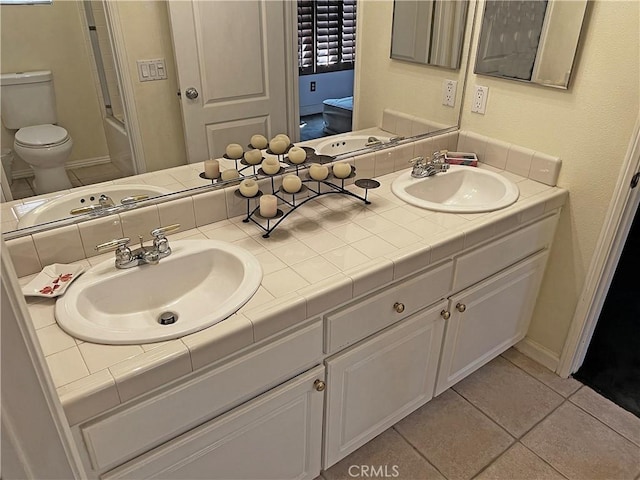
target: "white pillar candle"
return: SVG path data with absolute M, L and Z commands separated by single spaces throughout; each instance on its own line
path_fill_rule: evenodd
M 257 149 L 264 149 L 267 147 L 268 143 L 267 139 L 265 136 L 258 134 L 251 136 L 251 146 Z
M 284 176 L 282 183 L 283 189 L 288 193 L 297 193 L 301 189 L 302 183 L 301 179 L 297 176 L 293 174 L 289 174 Z
M 262 162 L 261 167 L 264 173 L 268 175 L 273 175 L 278 173 L 281 167 L 279 161 L 274 157 L 266 157 Z
M 222 171 L 221 176 L 222 180 L 227 181 L 227 180 L 231 180 L 239 178 L 239 174 L 238 170 L 234 169 L 227 169 Z
M 259 189 L 258 185 L 256 181 L 252 179 L 244 179 L 240 184 L 239 189 L 241 194 L 245 197 L 251 198 L 257 195 Z
M 338 162 L 333 165 L 333 173 L 336 178 L 342 179 L 348 177 L 351 173 L 351 165 L 345 162 Z
M 227 145 L 226 150 L 226 155 L 231 159 L 238 159 L 242 158 L 243 154 L 243 148 L 240 144 L 231 144 Z
M 300 164 L 304 162 L 306 158 L 306 154 L 305 150 L 299 147 L 294 146 L 289 150 L 288 155 L 289 160 L 294 164 Z
M 267 218 L 271 218 L 275 216 L 277 212 L 277 197 L 273 195 L 263 195 L 259 201 L 259 210 L 261 216 Z
M 281 154 L 285 153 L 286 149 L 290 145 L 285 142 L 287 141 L 277 137 L 273 139 L 272 139 L 269 144 L 269 149 L 275 154 Z
M 313 180 L 321 181 L 327 178 L 329 172 L 327 166 L 316 163 L 312 163 L 309 169 L 309 174 Z
M 204 161 L 204 169 L 205 177 L 209 179 L 215 179 L 220 176 L 219 165 L 219 161 L 215 159 L 209 159 Z

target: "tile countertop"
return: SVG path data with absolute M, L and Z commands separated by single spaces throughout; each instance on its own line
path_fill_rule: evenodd
M 327 195 L 306 204 L 279 226 L 268 239 L 263 239 L 257 225 L 243 223 L 238 217 L 171 235 L 171 239 L 216 239 L 235 243 L 254 253 L 261 263 L 264 275 L 261 286 L 252 299 L 235 314 L 222 322 L 196 333 L 171 341 L 142 345 L 99 345 L 74 339 L 59 328 L 54 319 L 54 299 L 28 298 L 28 307 L 55 385 L 69 420 L 72 425 L 205 366 L 306 319 L 419 270 L 501 233 L 506 232 L 561 207 L 569 194 L 564 189 L 549 186 L 485 165 L 479 167 L 498 172 L 516 182 L 520 190 L 520 197 L 514 205 L 498 211 L 479 214 L 449 214 L 420 209 L 406 204 L 391 193 L 391 183 L 402 171 L 378 177 L 382 187 L 369 191 L 371 206 L 347 196 Z M 113 257 L 113 252 L 78 262 L 90 266 Z M 21 285 L 31 280 L 32 275 L 20 279 Z M 348 188 L 361 193 L 361 189 L 352 185 Z

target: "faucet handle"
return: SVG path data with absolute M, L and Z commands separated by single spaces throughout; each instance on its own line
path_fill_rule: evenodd
M 130 242 L 130 238 L 126 237 L 124 238 L 116 239 L 100 244 L 95 247 L 95 250 L 99 252 L 103 252 L 118 249 L 126 248 Z
M 136 202 L 148 199 L 150 197 L 147 195 L 142 194 L 140 195 L 134 195 L 125 197 L 121 199 L 121 204 L 124 205 L 131 205 L 136 203 Z
M 445 154 L 442 150 L 438 150 L 433 152 L 431 161 L 437 163 L 444 163 L 445 158 Z
M 420 166 L 424 164 L 425 162 L 425 161 L 424 157 L 420 156 L 418 156 L 408 161 L 408 163 L 412 164 L 416 166 Z
M 163 238 L 168 234 L 173 232 L 179 229 L 181 225 L 179 224 L 174 224 L 166 226 L 162 227 L 159 227 L 151 231 L 150 234 L 157 239 L 159 239 Z

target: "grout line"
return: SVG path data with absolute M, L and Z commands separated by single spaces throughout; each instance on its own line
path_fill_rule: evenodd
M 543 458 L 541 457 L 535 452 L 527 447 L 527 446 L 520 442 L 517 443 L 519 444 L 528 451 L 530 452 L 550 467 L 564 478 L 569 478 L 566 476 L 556 468 L 550 463 Z
M 393 425 L 390 429 L 393 429 L 400 437 L 402 439 L 422 458 L 446 479 L 446 475 L 435 465 L 415 446 Z
M 567 396 L 564 395 L 529 372 L 522 367 L 513 362 L 509 359 L 505 357 L 501 354 L 499 356 L 513 365 L 546 387 L 562 397 L 566 400 L 567 399 L 575 394 L 581 388 L 585 385 L 577 380 L 582 386 L 577 389 L 573 392 Z M 529 359 L 537 363 L 534 359 Z M 551 373 L 555 373 L 550 370 Z M 558 377 L 561 378 L 563 377 Z

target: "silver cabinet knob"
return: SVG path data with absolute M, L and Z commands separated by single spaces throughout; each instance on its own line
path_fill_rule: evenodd
M 466 305 L 461 303 L 457 303 L 456 305 L 456 309 L 460 312 L 462 313 L 463 312 L 466 310 Z
M 446 310 L 442 310 L 440 314 L 443 319 L 448 320 L 450 318 L 451 314 L 450 312 Z
M 188 99 L 192 99 L 192 100 L 197 98 L 199 94 L 197 90 L 193 87 L 190 87 L 185 90 L 185 94 Z
M 403 303 L 395 302 L 393 306 L 394 310 L 398 313 L 403 313 L 405 309 L 405 305 Z

